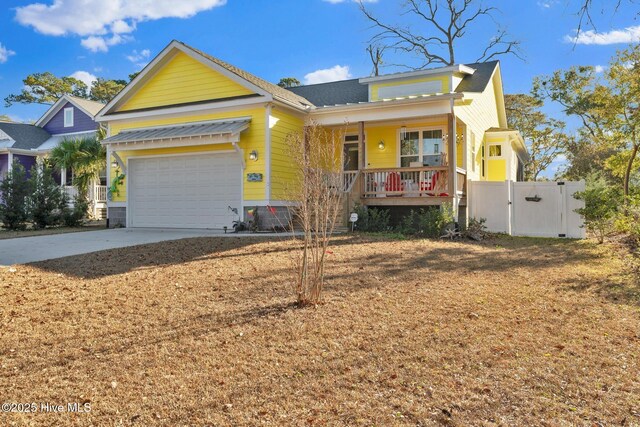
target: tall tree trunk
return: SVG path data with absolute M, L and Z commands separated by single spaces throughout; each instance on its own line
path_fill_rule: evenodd
M 624 202 L 626 206 L 628 203 L 629 190 L 630 178 L 633 166 L 634 161 L 639 149 L 640 149 L 640 144 L 634 143 L 631 153 L 631 155 L 626 168 L 624 178 Z

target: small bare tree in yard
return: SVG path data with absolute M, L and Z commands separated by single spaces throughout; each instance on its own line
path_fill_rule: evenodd
M 303 134 L 292 134 L 287 138 L 292 162 L 293 181 L 287 190 L 293 204 L 290 208 L 291 228 L 298 231 L 301 247 L 294 255 L 295 277 L 295 291 L 298 305 L 315 305 L 321 302 L 328 249 L 334 229 L 337 223 L 342 201 L 342 162 L 339 149 L 339 144 L 335 143 L 334 135 L 314 123 L 308 123 Z

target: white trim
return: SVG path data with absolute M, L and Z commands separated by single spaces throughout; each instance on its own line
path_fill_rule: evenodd
M 72 107 L 66 107 L 68 108 L 64 108 L 63 115 L 63 127 L 67 128 L 70 127 L 74 127 L 74 108 Z M 67 119 L 67 113 L 70 113 L 70 119 L 68 122 Z
M 138 88 L 139 84 L 144 85 L 147 81 L 149 76 L 158 66 L 162 66 L 174 57 L 169 55 L 176 51 L 179 51 L 189 56 L 204 65 L 208 66 L 217 72 L 250 90 L 271 100 L 273 98 L 271 94 L 248 81 L 233 73 L 183 44 L 173 39 L 135 78 L 113 99 L 97 114 L 96 120 L 100 121 L 115 107 L 119 106 L 121 101 L 128 100 L 127 96 L 133 91 Z
M 8 170 L 7 168 L 8 173 L 10 173 L 12 172 L 13 162 L 13 154 L 12 152 L 8 152 L 8 159 L 7 157 L 8 163 Z
M 419 132 L 419 153 L 415 156 L 418 156 L 420 162 L 423 159 L 424 153 L 420 153 L 423 149 L 422 138 L 422 132 L 432 130 L 441 130 L 443 139 L 447 133 L 446 129 L 441 125 L 431 125 L 427 126 L 412 128 L 407 128 L 405 133 L 414 132 Z M 400 128 L 396 128 L 396 163 L 398 168 L 402 167 L 401 166 L 401 145 Z M 448 158 L 448 142 L 443 141 L 441 145 L 445 150 L 441 150 L 441 153 L 446 153 Z M 410 157 L 408 155 L 403 157 Z
M 95 121 L 99 122 L 103 122 L 107 121 L 112 122 L 130 119 L 145 118 L 149 118 L 166 115 L 191 113 L 212 110 L 220 113 L 224 109 L 234 110 L 240 107 L 263 106 L 265 102 L 271 101 L 266 97 L 254 97 L 245 99 L 219 102 L 214 101 L 206 103 L 173 107 L 169 106 L 165 107 L 159 107 L 158 109 L 134 112 L 129 113 L 125 112 L 107 115 L 97 116 Z
M 341 153 L 342 161 L 344 167 L 344 144 L 358 144 L 358 154 L 360 157 L 360 145 L 359 134 L 356 130 L 356 132 L 347 132 L 343 134 L 341 148 L 342 148 Z M 364 148 L 365 146 L 364 160 L 365 170 L 368 165 L 368 152 L 367 145 L 369 141 L 367 136 L 368 132 L 365 130 L 364 134 Z M 355 136 L 359 138 L 355 141 L 351 141 L 347 142 L 345 140 L 347 136 Z M 366 129 L 366 122 L 365 124 L 365 128 Z M 357 170 L 359 169 L 360 163 Z
M 270 199 L 271 195 L 271 157 L 272 135 L 270 123 L 272 108 L 271 104 L 267 104 L 265 111 L 266 116 L 265 121 L 266 124 L 265 139 L 265 199 Z
M 131 160 L 149 158 L 176 157 L 184 157 L 197 155 L 220 154 L 225 154 L 234 153 L 234 150 L 209 150 L 205 151 L 199 151 L 184 153 L 161 154 L 149 155 L 138 155 L 128 156 L 126 160 L 127 164 Z
M 425 76 L 430 76 L 439 74 L 456 73 L 472 75 L 475 73 L 475 69 L 462 64 L 449 66 L 438 68 L 391 74 L 387 75 L 368 77 L 359 79 L 359 83 L 374 83 L 384 81 L 405 79 L 409 78 Z
M 127 203 L 125 202 L 109 202 L 108 200 L 107 206 L 110 207 L 119 208 L 117 207 L 122 207 L 126 208 L 127 207 Z
M 390 105 L 396 105 L 401 106 L 407 104 L 430 103 L 453 99 L 460 99 L 464 98 L 464 93 L 447 93 L 445 94 L 420 95 L 405 97 L 399 99 L 383 100 L 331 106 L 321 107 L 316 108 L 310 111 L 311 116 L 318 115 L 329 114 L 338 111 L 348 111 L 352 110 L 357 111 L 380 108 L 383 108 Z
M 292 206 L 298 203 L 293 201 L 271 200 L 244 200 L 244 206 L 259 206 L 264 207 L 268 206 L 277 207 L 283 207 Z

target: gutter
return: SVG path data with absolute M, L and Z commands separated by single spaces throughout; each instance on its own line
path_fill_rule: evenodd
M 375 109 L 385 106 L 391 105 L 398 106 L 426 103 L 447 100 L 463 99 L 464 95 L 463 93 L 447 93 L 449 94 L 444 94 L 424 96 L 419 96 L 414 98 L 387 100 L 389 101 L 378 101 L 354 104 L 348 104 L 336 106 L 321 107 L 317 107 L 309 112 L 315 114 L 320 114 L 354 110 L 357 111 Z

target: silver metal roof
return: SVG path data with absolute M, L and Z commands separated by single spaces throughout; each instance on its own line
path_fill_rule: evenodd
M 136 142 L 198 137 L 229 135 L 237 134 L 248 128 L 251 119 L 244 119 L 240 120 L 232 120 L 180 125 L 160 127 L 125 130 L 102 141 L 106 144 Z

